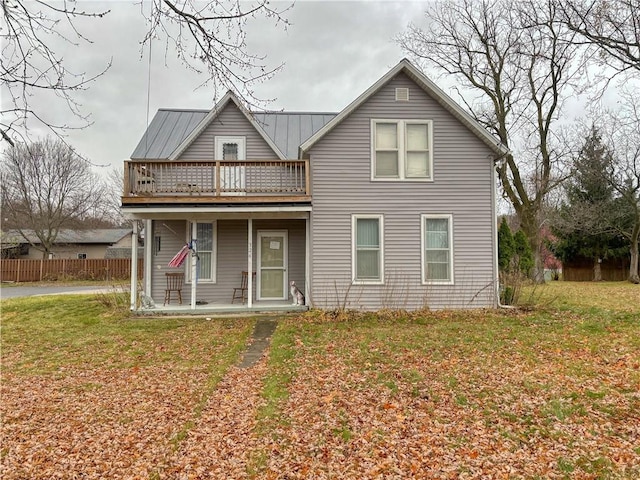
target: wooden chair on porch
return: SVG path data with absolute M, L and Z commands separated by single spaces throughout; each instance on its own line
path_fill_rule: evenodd
M 165 305 L 171 301 L 171 292 L 177 292 L 178 299 L 180 304 L 182 304 L 182 299 L 181 292 L 183 287 L 184 279 L 184 273 L 180 272 L 165 272 L 166 280 L 166 284 L 164 304 Z
M 240 287 L 234 287 L 233 292 L 232 301 L 232 305 L 236 299 L 241 299 L 243 304 L 247 301 L 248 279 L 248 271 L 242 271 L 241 276 L 241 283 Z M 255 277 L 256 273 L 254 271 L 252 274 L 253 283 L 255 286 Z

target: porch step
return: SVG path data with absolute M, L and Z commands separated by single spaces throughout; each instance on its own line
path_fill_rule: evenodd
M 243 356 L 241 363 L 239 364 L 239 368 L 249 368 L 255 365 L 262 357 L 266 349 L 269 345 L 271 337 L 277 326 L 277 320 L 273 319 L 262 318 L 257 320 L 256 324 L 252 333 L 249 344 Z

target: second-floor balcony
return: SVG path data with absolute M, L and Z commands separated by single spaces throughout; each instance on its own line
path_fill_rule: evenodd
M 213 161 L 125 161 L 124 176 L 124 190 L 122 200 L 123 205 L 158 203 L 252 203 L 310 202 L 309 160 L 237 160 L 231 161 L 215 160 Z

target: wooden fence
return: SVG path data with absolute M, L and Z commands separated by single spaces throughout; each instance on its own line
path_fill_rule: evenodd
M 0 259 L 0 281 L 23 282 L 51 280 L 113 280 L 130 278 L 131 264 L 131 258 L 116 258 L 112 259 L 55 259 L 45 260 L 23 259 Z M 138 278 L 142 280 L 143 266 L 143 259 L 138 259 Z
M 593 260 L 581 258 L 578 258 L 570 262 L 563 262 L 562 277 L 564 281 L 593 281 L 594 277 Z M 602 262 L 601 267 L 602 281 L 626 281 L 629 276 L 629 258 L 623 258 L 621 259 L 607 259 Z

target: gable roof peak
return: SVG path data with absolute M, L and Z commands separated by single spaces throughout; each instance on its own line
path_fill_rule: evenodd
M 300 158 L 318 141 L 339 124 L 377 92 L 393 78 L 401 72 L 403 72 L 432 98 L 447 110 L 499 156 L 508 153 L 508 148 L 495 138 L 468 113 L 419 69 L 405 57 L 344 109 L 333 119 L 300 146 Z
M 255 119 L 253 115 L 244 105 L 232 90 L 228 90 L 221 100 L 216 104 L 194 129 L 176 148 L 169 157 L 169 160 L 177 160 L 184 152 L 217 117 L 222 112 L 229 102 L 233 102 L 238 109 L 281 160 L 287 159 L 282 152 Z

